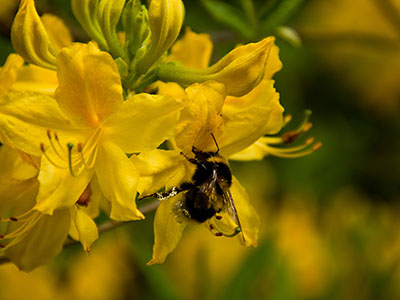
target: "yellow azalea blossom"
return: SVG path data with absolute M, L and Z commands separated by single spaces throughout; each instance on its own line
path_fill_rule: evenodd
M 34 0 L 22 0 L 19 9 L 12 26 L 11 37 L 14 49 L 27 61 L 42 67 L 51 69 L 55 69 L 56 61 L 56 57 L 59 51 L 57 49 L 40 18 L 36 10 Z
M 315 143 L 313 138 L 306 139 L 306 142 L 298 146 L 290 147 L 281 147 L 292 143 L 298 137 L 310 129 L 312 124 L 308 122 L 309 115 L 307 115 L 303 123 L 295 130 L 283 134 L 279 137 L 271 137 L 263 136 L 251 145 L 241 151 L 229 156 L 229 159 L 245 161 L 254 160 L 260 160 L 268 155 L 272 155 L 284 158 L 294 158 L 306 155 L 315 151 L 321 147 L 321 143 Z M 209 35 L 203 34 L 197 34 L 187 29 L 184 36 L 171 48 L 171 54 L 169 59 L 178 61 L 186 67 L 193 67 L 204 68 L 208 66 L 212 50 L 212 43 Z M 279 49 L 276 45 L 272 45 L 269 58 L 266 66 L 263 80 L 261 84 L 253 89 L 246 97 L 250 97 L 263 99 L 265 91 L 265 86 L 272 76 L 282 68 L 282 64 L 279 58 Z M 158 87 L 160 94 L 169 94 L 179 99 L 184 99 L 183 89 L 178 85 L 174 83 L 159 83 Z M 228 96 L 225 101 L 225 109 L 229 109 L 228 103 L 238 104 L 241 103 L 245 104 L 243 98 Z M 192 53 L 197 53 L 196 61 L 193 61 Z M 285 124 L 289 122 L 292 117 L 288 116 L 285 119 Z M 274 97 L 280 97 L 276 93 Z M 272 130 L 269 134 L 275 134 Z M 201 48 L 201 52 L 196 51 Z
M 34 91 L 48 94 L 49 95 L 53 95 L 58 83 L 57 75 L 55 71 L 36 66 L 31 64 L 27 65 L 23 65 L 23 58 L 16 54 L 10 54 L 7 59 L 4 65 L 0 70 L 0 96 L 5 94 L 9 91 Z
M 18 152 L 11 148 L 4 145 L 0 147 L 0 163 L 2 167 L 0 179 L 0 253 L 9 259 L 21 269 L 28 271 L 39 265 L 47 262 L 62 249 L 62 244 L 67 236 L 69 224 L 68 211 L 62 211 L 58 212 L 52 216 L 46 216 L 37 211 L 36 212 L 30 212 L 31 206 L 34 206 L 39 184 L 36 178 L 38 171 L 36 167 L 31 164 L 35 162 L 33 158 L 30 163 L 22 159 L 22 157 Z M 20 218 L 14 218 L 27 212 L 30 213 Z
M 282 66 L 278 56 L 278 49 L 274 44 L 274 37 L 268 37 L 257 43 L 251 43 L 239 46 L 230 52 L 212 66 L 207 67 L 211 51 L 212 46 L 207 35 L 200 35 L 194 34 L 188 29 L 185 36 L 171 48 L 172 58 L 182 63 L 185 67 L 168 64 L 159 66 L 158 74 L 161 80 L 165 81 L 176 82 L 185 86 L 197 82 L 203 82 L 209 80 L 214 80 L 225 84 L 228 95 L 240 97 L 248 93 L 259 84 L 262 80 L 266 78 L 270 79 L 274 73 L 278 71 Z M 192 63 L 189 57 L 194 53 L 198 53 L 198 49 L 194 49 L 198 44 L 203 44 L 204 53 L 195 59 L 199 61 L 199 66 Z
M 138 60 L 136 67 L 140 73 L 146 73 L 151 67 L 170 47 L 174 43 L 180 32 L 184 17 L 184 8 L 181 0 L 153 0 L 150 2 L 149 13 L 149 23 L 151 31 L 151 41 L 149 47 L 143 57 Z
M 0 70 L 0 96 L 3 95 L 10 90 L 21 91 L 37 91 L 53 95 L 58 83 L 57 75 L 55 71 L 40 67 L 33 64 L 23 65 L 24 60 L 19 54 L 10 54 L 4 65 Z M 60 18 L 49 14 L 46 14 L 41 17 L 41 22 L 45 28 L 46 32 L 53 42 L 55 47 L 58 51 L 72 43 L 72 38 L 68 28 L 66 26 Z
M 82 44 L 74 44 L 63 49 L 57 57 L 57 71 L 59 82 L 54 98 L 42 94 L 23 92 L 10 92 L 0 99 L 0 139 L 29 154 L 42 155 L 39 179 L 40 185 L 35 209 L 47 214 L 52 214 L 55 210 L 72 207 L 84 191 L 95 174 L 102 192 L 111 203 L 110 218 L 117 220 L 129 220 L 145 218 L 137 209 L 135 202 L 138 173 L 134 165 L 130 162 L 125 153 L 133 153 L 152 150 L 172 135 L 180 113 L 181 105 L 171 97 L 143 94 L 137 94 L 123 102 L 122 89 L 118 70 L 111 56 L 90 43 L 86 45 Z
M 273 87 L 273 80 L 264 80 L 257 88 L 248 94 L 231 102 L 227 96 L 224 85 L 214 81 L 208 81 L 201 84 L 194 84 L 185 90 L 186 98 L 182 99 L 185 106 L 182 112 L 181 120 L 177 127 L 177 134 L 170 142 L 176 150 L 155 150 L 149 154 L 144 153 L 136 157 L 131 158 L 137 165 L 140 171 L 141 179 L 138 190 L 141 195 L 149 195 L 161 188 L 169 189 L 191 180 L 195 166 L 186 159 L 193 156 L 192 147 L 205 151 L 217 152 L 217 146 L 212 136 L 213 134 L 219 146 L 219 154 L 227 158 L 253 144 L 257 139 L 266 134 L 278 132 L 282 125 L 282 115 L 283 109 L 279 103 L 279 96 Z M 176 216 L 176 205 L 185 196 L 181 193 L 176 196 L 161 201 L 156 213 L 154 224 L 155 242 L 153 249 L 153 258 L 149 263 L 162 263 L 168 254 L 175 248 L 188 221 L 182 220 Z M 244 189 L 234 177 L 230 189 L 241 225 L 242 234 L 238 238 L 248 246 L 256 246 L 260 219 L 254 208 L 250 205 L 248 197 Z M 235 231 L 236 225 L 228 215 L 221 219 L 214 217 L 205 222 L 208 228 L 214 233 L 228 235 Z

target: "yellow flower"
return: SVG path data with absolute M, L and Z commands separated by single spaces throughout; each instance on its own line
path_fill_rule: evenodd
M 37 163 L 35 158 L 31 158 L 25 154 L 26 159 L 30 158 L 30 163 L 22 159 L 21 155 L 16 151 L 4 145 L 0 147 L 0 163 L 2 168 L 0 179 L 0 250 L 3 255 L 8 258 L 21 269 L 28 271 L 46 262 L 61 251 L 63 243 L 68 233 L 69 223 L 69 217 L 68 210 L 58 211 L 52 216 L 46 216 L 37 211 L 30 210 L 34 206 L 39 184 L 36 178 L 38 171 L 31 163 Z
M 117 68 L 111 56 L 92 45 L 74 44 L 61 51 L 57 58 L 57 70 L 59 85 L 54 98 L 42 94 L 23 92 L 11 92 L 0 98 L 0 139 L 29 154 L 42 156 L 39 178 L 40 186 L 35 209 L 47 214 L 52 214 L 55 210 L 72 207 L 84 191 L 95 174 L 102 192 L 111 202 L 110 218 L 117 220 L 125 220 L 140 219 L 144 217 L 137 209 L 135 202 L 138 174 L 134 165 L 130 162 L 125 153 L 133 153 L 152 150 L 173 134 L 175 125 L 178 119 L 181 105 L 170 97 L 142 94 L 135 95 L 123 102 L 120 78 Z
M 48 27 L 52 28 L 50 32 L 48 32 L 46 27 L 39 16 L 36 10 L 34 0 L 22 0 L 17 14 L 14 20 L 11 33 L 11 37 L 14 49 L 27 61 L 42 67 L 50 69 L 55 69 L 56 61 L 56 56 L 58 55 L 61 45 L 65 46 L 65 42 L 71 39 L 68 30 L 64 30 L 65 27 L 61 21 L 54 17 L 46 18 L 45 23 L 46 21 Z M 62 34 L 52 34 L 62 27 Z
M 149 23 L 151 31 L 151 41 L 149 47 L 143 57 L 138 60 L 137 64 L 137 68 L 140 73 L 146 73 L 151 67 L 171 46 L 174 43 L 180 32 L 184 16 L 184 8 L 181 0 L 153 0 L 150 2 L 149 13 Z
M 272 80 L 264 80 L 256 89 L 241 98 L 230 99 L 226 94 L 224 85 L 213 81 L 208 81 L 201 84 L 194 84 L 185 90 L 185 96 L 182 100 L 185 106 L 182 112 L 181 120 L 177 127 L 177 134 L 170 142 L 176 150 L 167 151 L 157 150 L 131 158 L 137 164 L 141 177 L 138 190 L 142 196 L 151 194 L 162 188 L 169 189 L 175 186 L 179 187 L 183 182 L 189 182 L 196 166 L 189 162 L 187 157 L 192 157 L 192 147 L 205 151 L 217 152 L 217 148 L 213 136 L 219 145 L 219 154 L 228 158 L 235 153 L 239 152 L 252 144 L 263 135 L 278 132 L 282 125 L 282 115 L 283 109 L 279 103 L 279 96 L 274 89 Z M 175 248 L 188 221 L 176 216 L 176 208 L 184 196 L 181 192 L 176 196 L 161 201 L 156 213 L 154 224 L 155 240 L 153 251 L 153 258 L 148 264 L 162 263 L 168 254 Z M 260 220 L 256 211 L 250 204 L 248 197 L 244 189 L 234 177 L 230 189 L 237 212 L 242 232 L 239 237 L 246 246 L 256 246 Z M 237 225 L 226 212 L 220 212 L 225 217 L 221 219 L 215 215 L 205 222 L 208 228 L 215 234 L 228 236 L 235 232 Z
M 3 95 L 10 90 L 21 91 L 37 91 L 53 95 L 58 84 L 57 75 L 55 71 L 40 67 L 33 64 L 23 65 L 24 60 L 19 54 L 10 54 L 6 61 L 5 65 L 0 70 L 0 96 Z M 27 15 L 35 13 L 32 17 L 42 24 L 39 27 L 43 29 L 54 47 L 58 51 L 72 43 L 72 38 L 68 29 L 61 19 L 55 16 L 48 14 L 43 15 L 39 20 L 32 1 L 32 3 L 20 4 L 26 9 L 29 7 Z M 32 62 L 32 59 L 26 56 L 25 50 L 22 50 L 21 55 L 25 57 L 28 61 Z M 25 43 L 23 47 L 28 47 L 28 41 L 24 40 L 20 43 Z M 15 24 L 18 25 L 18 19 Z M 17 50 L 19 49 L 17 45 Z
M 275 72 L 279 71 L 282 66 L 278 56 L 278 49 L 274 44 L 274 37 L 268 37 L 257 43 L 252 43 L 240 46 L 234 49 L 212 66 L 207 67 L 211 52 L 212 46 L 207 35 L 199 35 L 187 30 L 185 36 L 172 47 L 170 60 L 175 59 L 185 66 L 178 66 L 173 64 L 159 65 L 158 74 L 161 80 L 168 81 L 177 82 L 185 86 L 197 82 L 203 82 L 209 80 L 214 80 L 225 84 L 228 95 L 237 96 L 242 96 L 248 93 L 264 79 L 270 79 Z M 193 63 L 191 57 L 196 57 L 198 64 Z M 202 53 L 199 53 L 199 49 L 203 49 Z M 191 54 L 196 52 L 198 56 Z
M 16 54 L 10 54 L 7 59 L 4 65 L 0 70 L 0 97 L 10 91 L 34 91 L 48 94 L 49 95 L 53 95 L 58 83 L 57 75 L 55 71 L 36 66 L 31 64 L 27 65 L 23 65 L 23 58 Z

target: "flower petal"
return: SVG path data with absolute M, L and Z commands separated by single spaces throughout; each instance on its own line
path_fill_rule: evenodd
M 22 0 L 17 14 L 12 25 L 11 36 L 13 46 L 17 53 L 21 55 L 28 62 L 50 69 L 55 69 L 56 55 L 57 57 L 58 52 L 48 34 L 36 10 L 34 0 Z
M 101 189 L 105 197 L 111 201 L 111 207 L 110 218 L 114 220 L 121 221 L 144 219 L 143 215 L 137 208 L 135 202 L 139 175 L 135 167 L 122 150 L 113 143 L 104 141 L 100 147 L 95 167 L 98 181 Z
M 245 96 L 239 98 L 233 97 L 227 97 L 222 113 L 224 120 L 224 130 L 223 135 L 219 138 L 218 142 L 220 146 L 222 155 L 227 157 L 246 148 L 266 134 L 272 134 L 278 132 L 281 128 L 283 124 L 283 108 L 279 102 L 279 95 L 275 90 L 273 86 L 274 81 L 270 80 L 263 80 L 258 86 Z
M 83 247 L 86 252 L 90 253 L 92 245 L 98 238 L 98 230 L 96 224 L 90 216 L 86 214 L 84 210 L 79 207 L 75 205 L 70 208 L 71 216 L 71 221 L 72 219 L 70 230 L 70 234 L 75 240 L 79 240 Z
M 163 142 L 174 134 L 177 122 L 178 122 L 182 105 L 174 99 L 172 97 L 146 94 L 137 94 L 123 103 L 122 108 L 110 117 L 104 125 L 108 127 L 108 138 L 123 149 L 127 153 L 147 151 L 153 150 Z
M 18 69 L 17 79 L 13 85 L 12 84 L 11 90 L 18 91 L 27 91 L 44 93 L 52 97 L 58 85 L 58 81 L 56 72 L 52 70 L 47 69 L 30 64 L 31 65 L 23 66 Z
M 72 37 L 69 29 L 63 21 L 63 20 L 54 15 L 48 14 L 44 14 L 41 18 L 42 23 L 44 26 L 50 39 L 51 39 L 55 48 L 59 51 L 63 48 L 70 45 L 72 42 Z
M 23 58 L 16 54 L 10 54 L 7 58 L 7 59 L 4 65 L 0 70 L 0 96 L 1 96 L 7 93 L 10 88 L 15 81 L 17 77 L 17 71 L 23 64 Z
M 209 63 L 212 52 L 213 46 L 211 39 L 209 34 L 199 34 L 195 33 L 189 28 L 187 28 L 183 37 L 175 43 L 171 49 L 171 52 L 168 58 L 169 61 L 178 61 L 186 67 L 195 68 L 207 68 Z
M 0 139 L 3 143 L 7 143 L 29 154 L 41 156 L 40 143 L 48 141 L 47 130 L 52 129 L 56 131 L 63 131 L 66 139 L 72 136 L 69 133 L 79 137 L 80 133 L 72 128 L 70 123 L 64 116 L 54 99 L 43 94 L 28 92 L 10 92 L 0 98 Z
M 171 150 L 161 150 L 157 149 L 152 151 L 142 153 L 137 156 L 133 155 L 130 159 L 135 165 L 140 175 L 138 191 L 141 196 L 152 194 L 163 188 L 167 191 L 173 187 L 179 186 L 186 179 L 190 179 L 191 174 L 193 174 L 195 166 L 192 164 L 187 164 L 185 158 L 181 155 L 179 151 Z M 190 167 L 194 167 L 191 170 Z
M 248 196 L 244 188 L 243 188 L 235 177 L 233 178 L 231 189 L 232 196 L 234 200 L 235 205 L 241 225 L 244 238 L 244 242 L 241 234 L 238 235 L 241 241 L 247 246 L 257 246 L 260 226 L 261 223 L 260 218 L 255 208 L 250 204 Z
M 215 150 L 215 144 L 210 133 L 212 133 L 217 137 L 220 135 L 223 124 L 222 119 L 220 115 L 225 98 L 225 90 L 224 85 L 214 81 L 207 81 L 200 84 L 193 84 L 185 90 L 188 96 L 188 100 L 186 100 L 184 109 L 183 109 L 180 123 L 178 124 L 177 135 L 175 138 L 176 146 L 184 152 L 191 152 L 192 146 L 194 146 L 204 151 L 209 150 Z
M 43 155 L 41 162 L 40 172 L 38 178 L 40 185 L 39 192 L 37 198 L 37 202 L 35 209 L 47 214 L 53 214 L 54 210 L 64 208 L 68 208 L 75 204 L 87 186 L 94 173 L 93 169 L 86 169 L 78 176 L 72 176 L 68 168 L 58 168 Z
M 60 107 L 67 116 L 79 124 L 85 124 L 91 126 L 96 126 L 112 113 L 122 106 L 123 101 L 122 90 L 119 73 L 116 65 L 112 58 L 108 53 L 100 51 L 93 43 L 85 44 L 80 44 L 76 43 L 62 50 L 57 58 L 57 72 L 59 81 L 59 85 L 55 95 L 57 101 Z
M 180 200 L 183 195 L 181 194 L 177 196 L 167 200 L 161 201 L 158 207 L 155 215 L 154 224 L 154 236 L 155 238 L 153 248 L 153 252 L 152 259 L 146 265 L 160 264 L 164 262 L 168 254 L 172 252 L 176 247 L 181 238 L 183 230 L 186 226 L 187 222 L 178 222 L 177 217 L 174 212 L 176 202 Z
M 20 270 L 29 271 L 39 266 L 47 263 L 62 250 L 63 244 L 67 236 L 70 223 L 70 215 L 69 210 L 57 210 L 52 216 L 46 215 L 42 215 L 40 219 L 30 230 L 23 239 L 13 246 L 10 247 L 5 250 L 5 254 Z
M 233 50 L 215 64 L 208 68 L 207 72 L 213 75 L 208 78 L 221 82 L 225 84 L 229 95 L 237 96 L 243 96 L 249 92 L 261 81 L 264 76 L 269 58 L 269 54 L 274 41 L 274 37 L 268 37 L 257 43 L 252 43 L 238 47 Z

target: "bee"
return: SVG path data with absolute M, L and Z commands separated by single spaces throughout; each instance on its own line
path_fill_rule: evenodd
M 209 225 L 211 231 L 216 231 L 215 235 L 234 236 L 242 231 L 238 215 L 230 189 L 232 184 L 232 175 L 231 170 L 226 159 L 219 154 L 219 147 L 213 134 L 211 134 L 217 148 L 217 152 L 208 151 L 208 152 L 192 147 L 192 152 L 195 157 L 188 157 L 183 153 L 181 153 L 188 161 L 196 166 L 195 170 L 190 181 L 184 182 L 178 187 L 173 187 L 170 192 L 152 194 L 161 201 L 172 197 L 180 193 L 184 194 L 181 200 L 177 202 L 176 207 L 178 212 L 186 218 L 195 221 L 199 223 L 203 223 L 215 217 L 216 220 L 221 220 L 222 216 L 218 214 L 222 212 L 227 212 L 237 226 L 232 234 L 225 234 L 221 232 L 210 222 Z

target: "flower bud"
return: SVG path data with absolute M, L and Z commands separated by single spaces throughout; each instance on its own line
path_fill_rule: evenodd
M 181 0 L 152 0 L 149 9 L 149 20 L 151 32 L 151 39 L 150 46 L 145 54 L 137 63 L 137 70 L 142 74 L 146 73 L 151 67 L 170 47 L 174 43 L 180 32 L 184 16 L 184 8 Z
M 17 14 L 12 25 L 11 36 L 13 46 L 17 53 L 21 55 L 25 60 L 33 64 L 44 67 L 44 68 L 55 69 L 56 58 L 58 51 L 49 36 L 35 8 L 34 0 L 22 0 Z
M 268 72 L 269 66 L 281 65 L 279 59 L 275 51 L 270 51 L 274 46 L 274 37 L 268 37 L 257 43 L 252 43 L 238 47 L 234 49 L 212 66 L 205 69 L 201 69 L 187 68 L 171 64 L 163 65 L 159 66 L 158 75 L 161 80 L 166 81 L 174 81 L 186 86 L 196 82 L 203 82 L 207 80 L 214 80 L 225 84 L 228 95 L 239 97 L 244 95 L 251 91 L 262 79 Z M 268 60 L 277 60 L 276 63 Z

